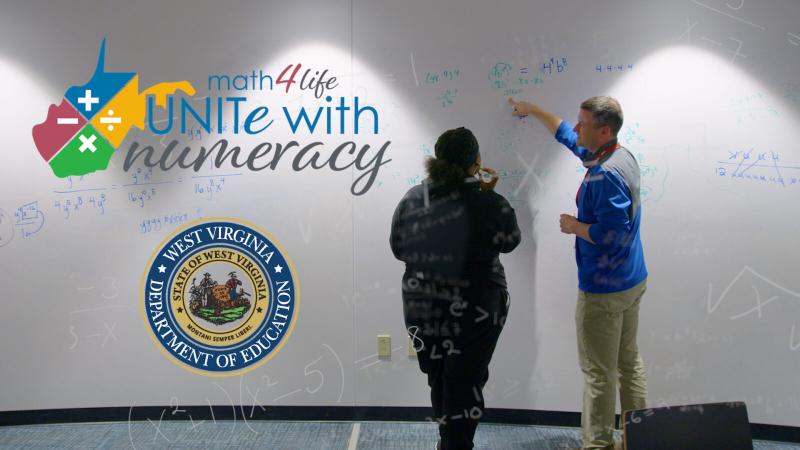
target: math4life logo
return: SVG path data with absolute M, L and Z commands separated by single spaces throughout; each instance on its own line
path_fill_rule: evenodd
M 144 129 L 147 95 L 154 95 L 156 104 L 164 107 L 167 96 L 179 90 L 191 96 L 195 95 L 195 88 L 187 81 L 156 84 L 140 93 L 138 74 L 133 72 L 105 72 L 104 67 L 106 39 L 103 39 L 95 72 L 89 82 L 83 85 L 69 87 L 59 105 L 52 104 L 48 110 L 47 119 L 32 128 L 33 139 L 40 154 L 50 166 L 57 177 L 78 176 L 106 169 L 113 154 L 125 137 L 132 126 Z

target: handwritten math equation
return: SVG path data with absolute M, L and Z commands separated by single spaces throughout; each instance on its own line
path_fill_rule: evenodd
M 597 64 L 595 67 L 595 71 L 601 73 L 624 72 L 629 72 L 633 70 L 635 64 L 610 64 Z
M 715 172 L 717 177 L 732 180 L 744 180 L 767 185 L 780 186 L 784 188 L 800 186 L 800 164 L 788 164 L 783 162 L 780 152 L 770 151 L 758 151 L 754 149 L 728 151 L 727 157 L 716 162 Z
M 502 62 L 498 62 L 491 67 L 488 75 L 488 79 L 492 88 L 496 90 L 502 91 L 504 96 L 518 95 L 524 92 L 525 88 L 531 86 L 545 83 L 541 74 L 535 72 L 528 67 L 523 67 L 515 69 L 510 63 Z M 552 63 L 547 70 L 552 71 Z M 562 66 L 556 65 L 556 71 Z
M 152 168 L 140 169 L 131 172 L 129 183 L 105 185 L 98 186 L 90 176 L 74 177 L 66 177 L 66 189 L 53 191 L 56 196 L 51 205 L 58 214 L 64 219 L 69 219 L 83 212 L 92 212 L 98 215 L 106 215 L 109 205 L 115 204 L 119 206 L 128 205 L 144 209 L 159 198 L 159 194 L 169 185 L 182 183 L 189 184 L 193 197 L 209 201 L 215 200 L 225 191 L 226 181 L 232 177 L 241 176 L 241 173 L 202 175 L 192 176 L 190 181 L 179 177 L 175 179 L 156 181 L 153 172 Z M 32 213 L 28 211 L 26 217 L 30 223 Z M 120 198 L 116 193 L 120 193 L 125 197 L 121 203 Z
M 445 69 L 436 69 L 427 71 L 422 82 L 424 85 L 445 89 L 435 98 L 442 108 L 448 108 L 456 104 L 456 100 L 459 93 L 459 89 L 451 84 L 461 79 L 462 71 L 460 68 L 453 68 L 449 67 Z M 415 77 L 416 80 L 416 72 Z

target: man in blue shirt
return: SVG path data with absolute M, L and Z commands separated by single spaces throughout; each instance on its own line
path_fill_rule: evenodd
M 622 411 L 645 408 L 647 391 L 644 363 L 639 353 L 636 339 L 640 301 L 646 289 L 647 273 L 640 236 L 641 211 L 640 198 L 640 171 L 634 156 L 617 142 L 617 134 L 622 125 L 623 115 L 619 103 L 611 97 L 597 96 L 588 99 L 581 104 L 577 123 L 573 128 L 565 121 L 530 102 L 509 100 L 513 107 L 513 115 L 519 117 L 533 115 L 565 146 L 580 158 L 587 171 L 576 195 L 577 217 L 563 213 L 560 218 L 560 228 L 563 233 L 576 235 L 575 252 L 578 269 L 579 287 L 576 321 L 579 361 L 584 377 L 584 395 L 582 415 L 583 449 L 614 449 L 613 433 L 616 402 L 616 384 L 618 376 Z

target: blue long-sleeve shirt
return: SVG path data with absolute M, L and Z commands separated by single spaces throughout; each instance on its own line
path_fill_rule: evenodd
M 595 165 L 589 167 L 577 195 L 578 221 L 589 224 L 589 234 L 595 245 L 576 236 L 575 252 L 578 269 L 579 289 L 593 293 L 612 293 L 632 288 L 647 278 L 647 273 L 640 236 L 641 210 L 639 199 L 640 173 L 636 160 L 627 149 L 622 147 L 606 155 Z M 584 160 L 592 156 L 590 151 L 577 145 L 577 136 L 570 124 L 563 120 L 555 133 L 556 140 L 571 150 L 575 155 Z

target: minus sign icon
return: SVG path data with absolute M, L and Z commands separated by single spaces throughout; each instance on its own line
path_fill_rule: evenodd
M 60 125 L 66 125 L 68 124 L 73 125 L 78 124 L 78 118 L 57 118 L 57 124 Z

